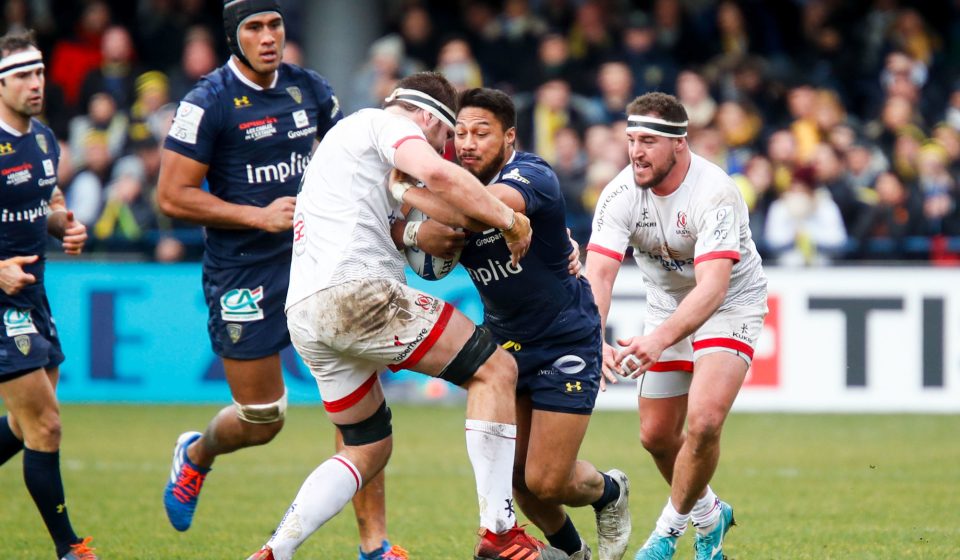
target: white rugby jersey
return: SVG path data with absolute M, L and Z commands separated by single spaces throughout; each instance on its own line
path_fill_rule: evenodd
M 399 214 L 399 206 L 390 195 L 387 186 L 396 150 L 405 141 L 427 141 L 421 129 L 410 119 L 378 109 L 364 109 L 343 119 L 326 134 L 305 170 L 295 210 L 293 234 L 294 240 L 289 289 L 286 302 L 287 308 L 324 288 L 348 281 L 374 277 L 394 279 L 405 283 L 405 259 L 392 240 L 390 233 L 390 219 Z
M 719 258 L 728 258 L 734 261 L 728 292 L 720 309 L 748 306 L 766 305 L 766 278 L 749 228 L 748 209 L 732 179 L 719 167 L 692 152 L 690 169 L 678 189 L 666 196 L 657 196 L 652 191 L 635 186 L 632 164 L 623 169 L 604 189 L 599 199 L 588 249 L 622 261 L 628 245 L 634 247 L 634 257 L 644 276 L 648 302 L 656 311 L 671 312 L 696 285 L 694 266 L 703 261 Z

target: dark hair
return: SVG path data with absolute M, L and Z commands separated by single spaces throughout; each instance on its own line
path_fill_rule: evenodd
M 472 88 L 462 92 L 459 97 L 459 108 L 473 107 L 487 110 L 492 113 L 505 131 L 516 126 L 516 112 L 514 104 L 510 96 L 499 90 L 487 88 Z
M 431 96 L 436 100 L 450 108 L 455 114 L 457 110 L 456 104 L 457 94 L 455 87 L 441 74 L 436 72 L 418 72 L 402 79 L 397 83 L 396 88 L 416 90 Z M 399 105 L 405 109 L 412 111 L 420 108 L 401 100 L 392 100 L 384 104 L 384 108 L 395 105 Z
M 660 92 L 651 92 L 640 96 L 635 99 L 627 106 L 626 111 L 628 115 L 647 115 L 654 114 L 660 118 L 672 122 L 683 122 L 688 120 L 687 112 L 681 103 L 675 96 Z
M 0 37 L 0 56 L 6 56 L 10 53 L 37 47 L 33 30 L 8 33 Z

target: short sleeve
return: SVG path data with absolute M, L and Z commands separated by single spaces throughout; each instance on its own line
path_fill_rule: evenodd
M 612 258 L 622 261 L 629 244 L 633 221 L 631 218 L 634 213 L 634 193 L 635 187 L 618 176 L 602 190 L 594 216 L 591 236 L 586 250 L 603 254 Z
M 525 214 L 529 216 L 534 214 L 544 207 L 548 207 L 556 202 L 561 196 L 557 177 L 547 166 L 528 163 L 520 163 L 509 166 L 506 172 L 502 174 L 497 183 L 505 184 L 518 191 L 524 199 L 526 208 Z
M 698 234 L 695 248 L 694 263 L 698 264 L 703 261 L 721 258 L 727 258 L 736 262 L 740 260 L 740 223 L 747 218 L 741 215 L 744 206 L 735 189 L 736 187 L 732 184 L 723 187 L 717 196 L 708 198 L 706 202 L 695 217 Z
M 172 124 L 165 142 L 164 147 L 203 164 L 209 164 L 212 158 L 214 144 L 220 124 L 222 114 L 212 96 L 198 95 L 196 88 L 179 104 Z
M 316 97 L 319 108 L 317 138 L 321 138 L 344 116 L 338 99 L 332 87 L 326 79 L 319 74 L 311 70 L 307 70 L 307 74 L 313 91 Z
M 427 141 L 421 129 L 411 120 L 401 116 L 383 113 L 381 118 L 374 123 L 375 144 L 382 160 L 396 168 L 394 157 L 398 147 L 408 141 Z

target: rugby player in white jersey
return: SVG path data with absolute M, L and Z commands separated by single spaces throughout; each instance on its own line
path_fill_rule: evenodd
M 628 245 L 643 275 L 648 302 L 643 334 L 619 339 L 620 350 L 605 345 L 603 374 L 607 382 L 617 383 L 617 374 L 638 379 L 638 399 L 642 442 L 671 488 L 670 496 L 649 538 L 636 555 L 636 560 L 673 559 L 677 541 L 691 520 L 697 530 L 695 542 L 696 560 L 723 559 L 722 539 L 734 521 L 732 506 L 719 500 L 708 484 L 717 467 L 722 426 L 747 373 L 767 310 L 766 279 L 748 225 L 747 208 L 733 181 L 722 169 L 691 152 L 686 139 L 687 113 L 676 98 L 656 91 L 639 97 L 627 106 L 628 124 L 626 131 L 630 165 L 604 188 L 596 209 L 585 269 L 605 326 L 613 285 Z
M 516 437 L 515 387 L 518 369 L 513 358 L 495 343 L 487 330 L 477 327 L 448 303 L 405 285 L 405 260 L 391 234 L 391 221 L 398 216 L 408 184 L 388 184 L 393 168 L 421 179 L 427 188 L 472 219 L 503 231 L 515 266 L 528 249 L 532 235 L 528 219 L 493 197 L 473 175 L 438 155 L 453 134 L 456 91 L 441 74 L 419 72 L 400 81 L 381 109 L 364 109 L 340 121 L 324 137 L 305 172 L 294 215 L 294 247 L 286 309 L 292 342 L 316 379 L 327 414 L 343 435 L 344 448 L 309 475 L 271 538 L 250 560 L 288 560 L 307 538 L 341 510 L 361 487 L 384 468 L 392 449 L 391 418 L 378 377 L 385 369 L 411 369 L 458 384 L 467 390 L 466 435 L 468 454 L 474 468 L 480 508 L 481 543 L 496 543 L 496 551 L 487 545 L 481 558 L 507 558 L 500 553 L 521 554 L 524 559 L 559 559 L 567 556 L 528 536 L 516 523 L 510 485 Z

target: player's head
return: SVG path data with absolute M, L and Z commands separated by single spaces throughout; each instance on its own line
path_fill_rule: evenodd
M 414 113 L 421 113 L 419 118 L 414 119 L 421 128 L 430 144 L 441 154 L 447 142 L 452 136 L 454 127 L 457 93 L 452 84 L 441 74 L 434 72 L 419 72 L 401 79 L 394 90 L 384 101 L 384 108 L 397 106 Z
M 42 55 L 36 46 L 32 31 L 23 33 L 8 33 L 0 38 L 0 96 L 3 104 L 11 111 L 25 117 L 37 115 L 42 111 L 45 78 Z
M 635 182 L 640 188 L 652 188 L 658 186 L 673 169 L 677 162 L 677 156 L 688 149 L 686 140 L 688 119 L 686 110 L 676 97 L 660 92 L 651 92 L 638 97 L 627 106 L 628 123 L 626 130 L 628 145 L 628 153 L 632 164 Z
M 455 142 L 456 152 L 461 165 L 484 183 L 488 183 L 502 168 L 512 151 L 516 137 L 516 111 L 512 99 L 502 91 L 486 88 L 473 88 L 460 93 L 455 133 Z
M 225 0 L 223 7 L 223 22 L 228 46 L 231 52 L 241 62 L 256 72 L 262 74 L 270 74 L 278 68 L 282 59 L 283 48 L 285 40 L 285 31 L 281 8 L 278 0 Z

